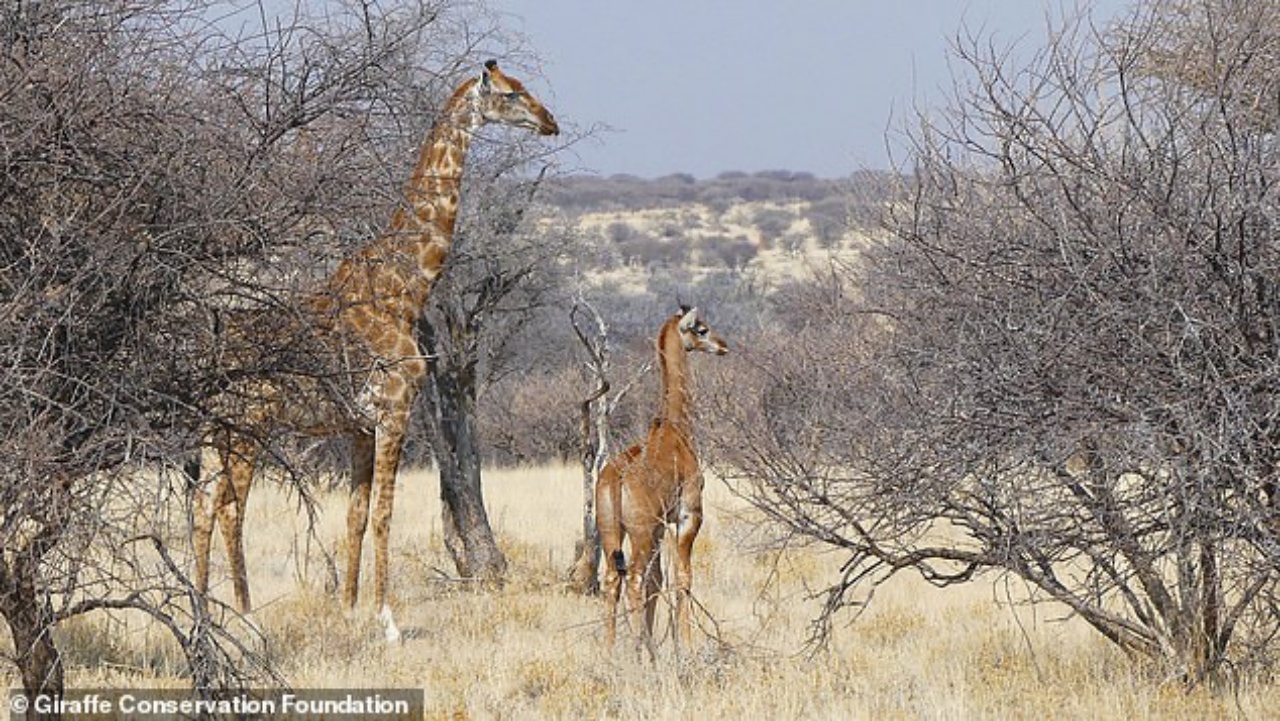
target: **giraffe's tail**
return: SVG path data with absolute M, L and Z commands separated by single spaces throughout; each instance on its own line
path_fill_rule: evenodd
M 620 577 L 625 577 L 627 573 L 625 558 L 622 549 L 618 549 L 612 552 L 612 561 L 616 571 Z
M 202 464 L 201 453 L 191 453 L 185 459 L 182 467 L 189 486 L 194 486 L 198 485 L 201 478 L 201 470 Z

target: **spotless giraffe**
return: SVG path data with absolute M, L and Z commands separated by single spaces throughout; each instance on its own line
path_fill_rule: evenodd
M 694 447 L 690 381 L 691 369 L 688 354 L 697 351 L 725 356 L 729 346 L 698 317 L 698 311 L 684 306 L 659 329 L 656 346 L 662 382 L 659 414 L 651 423 L 646 440 L 619 453 L 602 469 L 596 487 L 597 522 L 605 567 L 604 591 L 606 644 L 611 648 L 615 642 L 617 605 L 625 581 L 628 592 L 631 627 L 638 635 L 637 642 L 653 654 L 652 635 L 656 602 L 663 583 L 659 550 L 669 522 L 676 525 L 676 619 L 679 645 L 689 649 L 692 639 L 691 613 L 692 547 L 701 526 L 703 477 Z M 629 541 L 631 558 L 628 564 L 622 547 L 624 539 Z

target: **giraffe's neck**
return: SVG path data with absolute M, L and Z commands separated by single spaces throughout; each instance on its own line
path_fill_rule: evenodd
M 681 431 L 689 432 L 691 424 L 689 385 L 690 366 L 687 352 L 684 348 L 677 327 L 678 317 L 670 320 L 663 326 L 657 341 L 659 362 L 662 382 L 662 396 L 659 420 L 670 424 Z
M 372 353 L 389 357 L 413 352 L 411 326 L 421 314 L 431 288 L 442 269 L 451 248 L 464 160 L 473 133 L 483 122 L 472 102 L 473 79 L 459 87 L 442 111 L 426 139 L 405 190 L 405 202 L 397 208 L 385 233 L 339 264 L 323 292 L 314 295 L 310 309 L 318 314 L 321 326 L 335 319 L 367 343 Z
M 463 168 L 473 134 L 482 122 L 479 115 L 471 106 L 469 95 L 474 82 L 461 86 L 447 104 L 427 137 L 405 190 L 405 204 L 398 208 L 392 219 L 388 234 L 398 246 L 416 262 L 418 273 L 410 291 L 416 306 L 421 306 L 431 285 L 439 274 L 451 248 L 458 209 Z

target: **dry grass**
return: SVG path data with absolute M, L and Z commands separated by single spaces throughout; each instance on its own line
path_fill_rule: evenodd
M 510 581 L 501 589 L 474 589 L 440 571 L 451 567 L 440 540 L 439 506 L 433 473 L 408 473 L 402 478 L 393 535 L 395 605 L 406 641 L 387 648 L 367 602 L 349 619 L 333 593 L 332 554 L 343 531 L 345 501 L 340 492 L 326 498 L 313 534 L 291 500 L 265 483 L 251 500 L 250 571 L 269 650 L 295 687 L 396 686 L 426 688 L 428 718 L 994 718 L 1110 718 L 1139 719 L 1266 718 L 1280 703 L 1280 691 L 1267 684 L 1231 692 L 1192 691 L 1144 677 L 1082 625 L 1005 603 L 1007 588 L 989 583 L 941 592 L 905 579 L 882 589 L 869 610 L 838 630 L 830 649 L 817 657 L 798 654 L 816 610 L 804 589 L 817 587 L 840 559 L 808 550 L 762 554 L 744 543 L 756 527 L 749 515 L 714 482 L 709 487 L 709 517 L 696 549 L 695 590 L 706 640 L 693 657 L 677 661 L 665 640 L 657 664 L 640 661 L 626 648 L 606 657 L 599 644 L 600 601 L 568 593 L 562 584 L 580 529 L 581 484 L 575 468 L 551 468 L 487 473 L 485 484 L 492 522 L 511 563 Z M 60 640 L 69 660 L 69 685 L 177 685 L 180 660 L 162 633 L 136 618 L 117 616 L 83 619 L 63 629 Z M 213 577 L 225 579 L 225 565 L 219 553 Z M 230 597 L 225 583 L 214 592 Z

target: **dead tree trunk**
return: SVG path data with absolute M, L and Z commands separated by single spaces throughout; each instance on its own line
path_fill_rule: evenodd
M 571 322 L 579 340 L 587 351 L 589 357 L 585 364 L 588 372 L 595 381 L 595 389 L 581 403 L 580 431 L 583 478 L 583 539 L 577 543 L 577 558 L 569 570 L 570 587 L 584 594 L 594 595 L 599 592 L 600 539 L 596 522 L 595 485 L 600 472 L 608 459 L 608 426 L 609 405 L 606 396 L 611 386 L 607 380 L 608 360 L 608 342 L 607 327 L 597 310 L 580 297 L 570 313 Z M 578 321 L 579 312 L 590 313 L 596 329 L 592 334 L 584 330 Z
M 0 564 L 0 611 L 11 632 L 16 663 L 20 670 L 24 692 L 28 697 L 61 695 L 64 689 L 64 674 L 62 661 L 53 639 L 55 618 L 47 597 L 37 590 L 37 561 L 27 548 L 15 556 L 12 564 Z M 36 714 L 32 718 L 58 718 Z
M 439 472 L 444 540 L 460 577 L 499 581 L 506 574 L 507 560 L 497 545 L 485 508 L 481 482 L 481 455 L 475 425 L 477 382 L 474 363 L 440 347 L 433 325 L 423 322 L 418 325 L 428 353 L 433 356 L 428 387 L 422 392 L 429 411 L 427 421 L 432 428 L 431 441 Z

